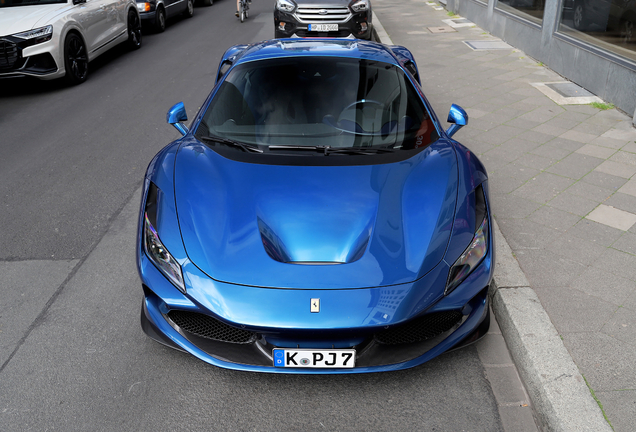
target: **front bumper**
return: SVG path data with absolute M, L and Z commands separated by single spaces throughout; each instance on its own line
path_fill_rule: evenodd
M 449 295 L 435 298 L 426 285 L 444 283 L 449 268 L 443 262 L 423 278 L 413 283 L 387 287 L 349 290 L 285 290 L 230 285 L 211 280 L 190 264 L 184 267 L 191 285 L 185 295 L 173 286 L 142 253 L 139 263 L 144 293 L 141 318 L 143 330 L 152 338 L 168 346 L 187 352 L 208 363 L 224 368 L 259 372 L 316 374 L 377 372 L 405 369 L 419 365 L 447 351 L 477 340 L 487 332 L 489 323 L 488 289 L 492 276 L 493 251 L 492 246 L 486 258 L 464 282 Z M 277 368 L 273 366 L 272 352 L 273 348 L 356 348 L 356 367 L 351 369 L 309 369 Z M 322 298 L 323 310 L 316 314 L 309 314 L 309 298 Z
M 54 52 L 55 40 L 36 45 L 29 45 L 28 42 L 11 36 L 0 37 L 0 78 L 31 76 L 42 78 L 54 77 L 58 75 L 59 68 L 52 54 Z
M 157 14 L 156 13 L 156 9 L 153 5 L 151 9 L 152 10 L 141 12 L 140 13 L 140 18 L 143 25 L 155 25 L 156 21 Z
M 277 37 L 286 38 L 292 37 L 295 35 L 299 37 L 344 37 L 353 36 L 360 39 L 370 40 L 372 36 L 372 31 L 373 27 L 371 17 L 371 11 L 366 11 L 352 14 L 350 18 L 345 22 L 321 22 L 325 24 L 338 24 L 338 31 L 322 32 L 308 31 L 308 23 L 303 23 L 293 14 L 282 12 L 277 9 L 274 10 L 275 32 Z

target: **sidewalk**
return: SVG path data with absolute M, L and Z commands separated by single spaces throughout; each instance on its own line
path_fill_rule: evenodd
M 443 122 L 452 102 L 464 107 L 470 116 L 469 124 L 454 137 L 476 153 L 488 169 L 492 211 L 506 241 L 498 243 L 499 274 L 493 307 L 505 338 L 532 401 L 540 427 L 550 430 L 609 430 L 608 421 L 616 432 L 633 431 L 636 420 L 636 133 L 630 117 L 614 109 L 603 110 L 589 105 L 565 105 L 563 96 L 576 95 L 571 86 L 551 85 L 562 93 L 551 99 L 544 83 L 565 82 L 564 78 L 465 20 L 443 21 L 452 18 L 440 5 L 420 0 L 373 0 L 374 13 L 381 24 L 378 32 L 383 42 L 407 46 L 416 56 L 424 91 Z M 478 48 L 486 41 L 496 42 L 487 50 L 473 50 L 465 41 Z M 513 254 L 504 254 L 508 243 Z M 518 264 L 524 273 L 515 273 Z

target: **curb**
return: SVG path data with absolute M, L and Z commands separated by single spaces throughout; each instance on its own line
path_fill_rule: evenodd
M 497 246 L 494 279 L 489 292 L 493 311 L 514 362 L 533 405 L 533 410 L 540 429 L 545 431 L 590 432 L 612 432 L 613 428 L 609 424 L 565 346 L 562 340 L 525 276 L 493 217 L 495 241 Z M 394 44 L 375 13 L 373 13 L 374 28 L 378 42 L 389 45 Z
M 388 45 L 395 45 L 391 39 L 379 20 L 375 12 L 372 12 L 373 27 L 374 33 L 375 31 L 376 40 L 381 43 Z

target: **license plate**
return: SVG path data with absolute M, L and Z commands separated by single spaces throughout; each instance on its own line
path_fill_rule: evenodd
M 353 368 L 355 365 L 355 350 L 351 349 L 273 349 L 274 367 L 314 368 Z
M 309 24 L 308 27 L 308 31 L 324 32 L 327 31 L 338 31 L 338 24 Z

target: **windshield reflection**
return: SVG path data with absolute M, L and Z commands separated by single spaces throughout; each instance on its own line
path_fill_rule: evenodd
M 263 60 L 239 65 L 229 73 L 204 116 L 196 132 L 196 137 L 216 136 L 252 144 L 267 146 L 327 146 L 333 148 L 360 147 L 379 147 L 412 149 L 426 146 L 439 138 L 422 101 L 403 71 L 394 65 L 367 60 L 325 57 L 291 58 Z

